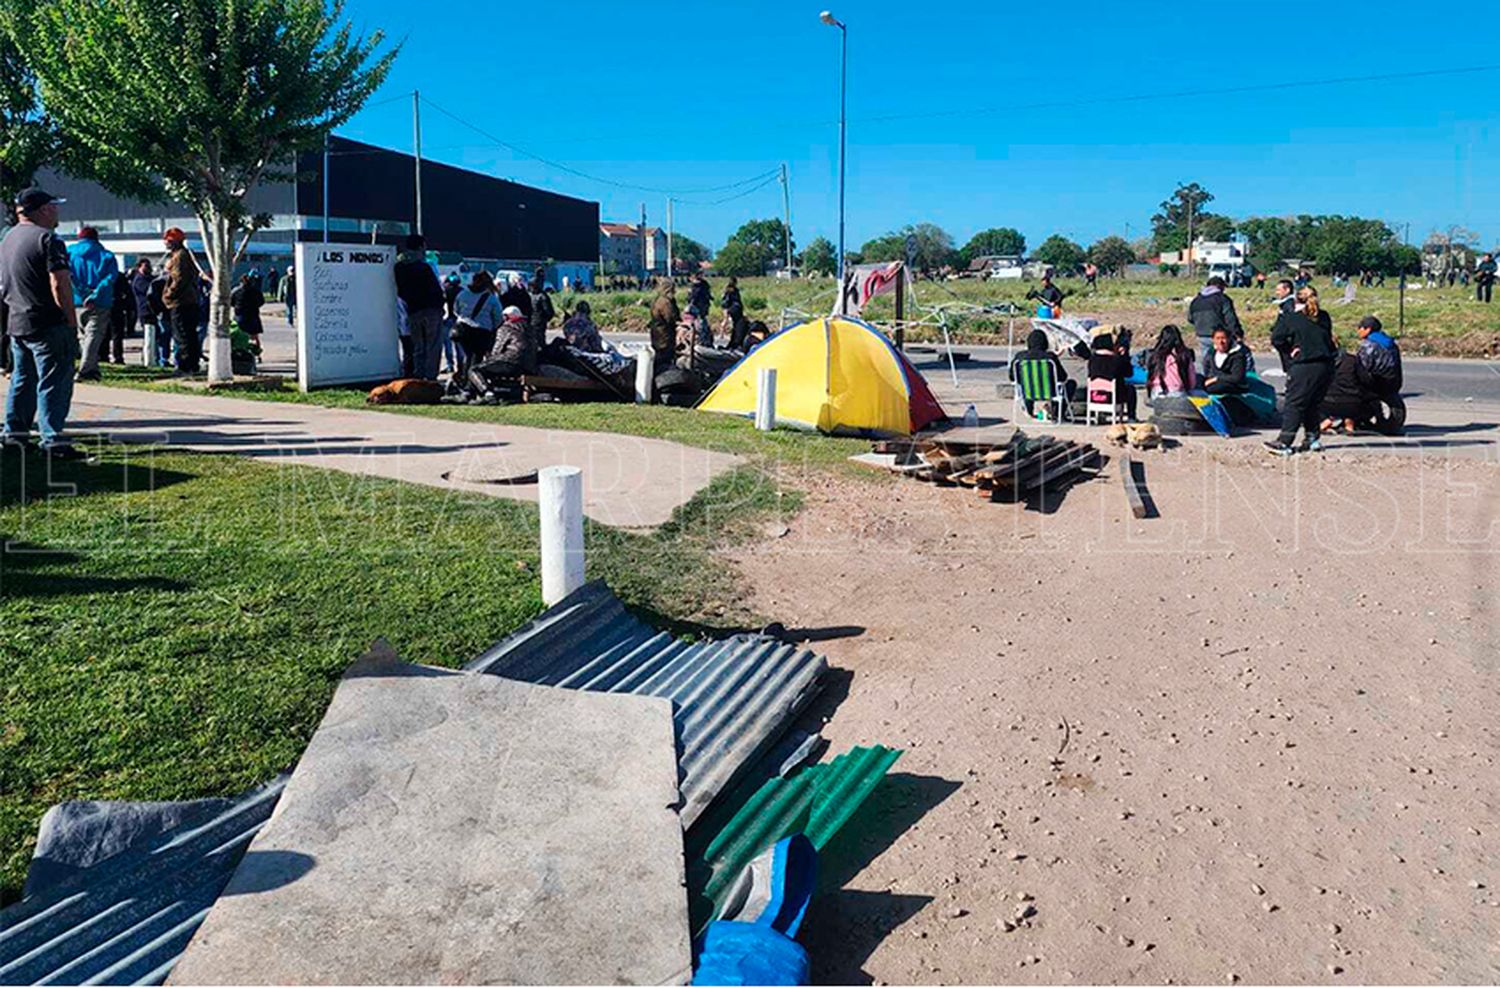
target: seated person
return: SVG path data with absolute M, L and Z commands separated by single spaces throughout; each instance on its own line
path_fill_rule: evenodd
M 563 332 L 567 344 L 579 350 L 590 353 L 601 353 L 604 349 L 603 342 L 597 327 L 591 318 L 591 310 L 587 301 L 579 301 L 573 313 L 564 323 Z
M 1107 331 L 1095 337 L 1089 352 L 1087 364 L 1087 374 L 1090 381 L 1098 380 L 1115 382 L 1116 400 L 1126 407 L 1127 417 L 1131 420 L 1136 420 L 1137 398 L 1135 388 L 1128 382 L 1133 373 L 1133 363 L 1128 354 L 1128 346 L 1119 344 Z M 1107 392 L 1093 392 L 1090 399 L 1095 402 L 1108 401 Z
M 1024 361 L 1046 361 L 1052 365 L 1054 379 L 1066 400 L 1071 403 L 1076 389 L 1076 382 L 1069 380 L 1068 374 L 1057 355 L 1051 351 L 1048 334 L 1042 329 L 1033 329 L 1028 335 L 1025 349 L 1015 354 L 1009 364 L 1009 377 L 1012 382 L 1017 382 L 1017 367 Z M 1028 414 L 1034 414 L 1031 399 L 1023 399 Z
M 1148 354 L 1146 366 L 1148 395 L 1153 398 L 1161 396 L 1183 396 L 1197 387 L 1194 367 L 1195 353 L 1185 345 L 1179 327 L 1166 324 Z
M 517 378 L 524 374 L 535 374 L 538 356 L 531 344 L 527 318 L 518 306 L 510 305 L 505 307 L 502 313 L 502 322 L 496 333 L 493 347 L 487 355 L 475 361 L 469 372 L 470 383 L 481 392 L 491 390 L 498 380 Z
M 1359 427 L 1372 427 L 1379 416 L 1380 406 L 1378 396 L 1370 389 L 1363 378 L 1358 360 L 1354 354 L 1342 350 L 1336 354 L 1333 377 L 1320 407 L 1321 424 L 1320 432 L 1334 431 L 1341 425 L 1346 434 L 1353 435 Z
M 744 339 L 744 351 L 747 353 L 766 340 L 771 334 L 765 322 L 760 320 L 755 320 L 750 323 Z
M 1202 387 L 1208 394 L 1217 395 L 1243 394 L 1248 391 L 1247 376 L 1249 371 L 1248 348 L 1240 341 L 1232 338 L 1228 329 L 1219 326 L 1212 335 L 1212 351 L 1204 357 L 1202 371 Z
M 1367 387 L 1376 394 L 1388 409 L 1376 427 L 1387 434 L 1398 435 L 1404 431 L 1406 408 L 1400 393 L 1403 382 L 1403 374 L 1400 350 L 1395 340 L 1383 332 L 1381 321 L 1376 316 L 1366 316 L 1359 322 L 1357 331 L 1362 341 L 1356 355 Z

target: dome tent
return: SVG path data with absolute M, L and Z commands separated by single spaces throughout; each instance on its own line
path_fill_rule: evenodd
M 778 424 L 842 435 L 909 435 L 947 417 L 922 376 L 877 328 L 859 320 L 840 315 L 801 322 L 782 329 L 749 353 L 698 403 L 700 410 L 754 416 L 760 369 L 776 368 L 776 415 Z

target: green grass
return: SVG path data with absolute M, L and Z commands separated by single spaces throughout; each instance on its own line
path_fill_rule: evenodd
M 448 666 L 460 665 L 539 610 L 535 506 L 292 465 L 272 466 L 245 459 L 118 447 L 106 450 L 99 465 L 61 465 L 48 477 L 38 459 L 7 454 L 0 464 L 0 731 L 0 902 L 18 894 L 37 823 L 47 806 L 66 799 L 177 799 L 237 793 L 292 765 L 316 727 L 342 669 L 380 635 L 409 660 Z M 710 626 L 755 626 L 740 600 L 735 573 L 714 558 L 714 550 L 797 505 L 796 495 L 778 490 L 760 470 L 746 468 L 719 478 L 653 536 L 588 526 L 589 576 L 606 578 L 627 602 L 682 632 Z
M 145 368 L 102 366 L 105 385 L 343 408 L 371 409 L 396 414 L 529 427 L 614 433 L 668 440 L 696 447 L 745 456 L 764 468 L 785 471 L 809 468 L 844 470 L 850 455 L 869 451 L 868 441 L 789 430 L 758 432 L 748 419 L 675 407 L 609 403 L 542 404 L 495 406 L 442 405 L 422 406 L 378 406 L 366 404 L 364 389 L 330 388 L 301 394 L 293 381 L 287 380 L 213 389 L 184 386 L 171 378 L 170 373 Z

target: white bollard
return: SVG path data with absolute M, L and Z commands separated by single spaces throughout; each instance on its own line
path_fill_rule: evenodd
M 654 348 L 647 345 L 636 350 L 635 396 L 636 404 L 651 404 L 653 396 L 654 376 Z
M 156 337 L 157 329 L 154 323 L 144 322 L 143 328 L 142 366 L 149 368 L 155 366 L 157 354 Z
M 772 368 L 762 368 L 759 372 L 757 402 L 755 416 L 755 428 L 760 431 L 772 431 L 776 424 L 776 370 Z
M 577 467 L 554 466 L 539 470 L 540 546 L 543 603 L 551 607 L 585 583 L 582 471 Z

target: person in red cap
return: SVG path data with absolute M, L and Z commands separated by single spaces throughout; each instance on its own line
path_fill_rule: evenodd
M 203 276 L 192 253 L 185 246 L 185 233 L 179 228 L 173 227 L 164 232 L 163 239 L 168 252 L 163 264 L 166 282 L 161 298 L 167 315 L 167 323 L 177 348 L 177 372 L 181 375 L 193 375 L 199 373 L 201 358 L 201 347 L 198 332 L 200 318 L 198 285 Z

